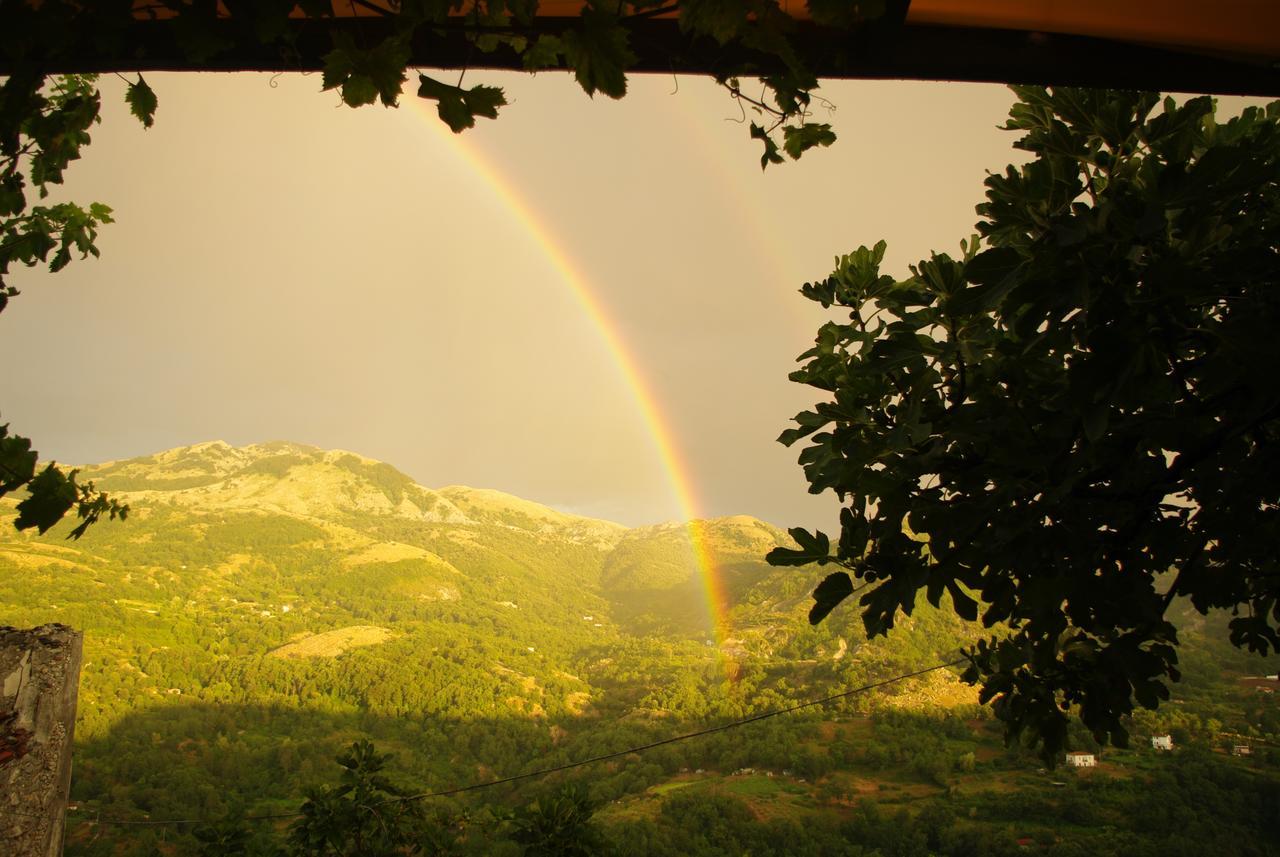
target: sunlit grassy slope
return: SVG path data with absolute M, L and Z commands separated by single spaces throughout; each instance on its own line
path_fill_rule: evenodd
M 855 609 L 841 609 L 816 628 L 806 622 L 810 591 L 821 575 L 812 569 L 773 569 L 762 558 L 788 537 L 771 524 L 741 516 L 706 521 L 702 526 L 730 602 L 729 639 L 715 641 L 683 524 L 637 528 L 571 515 L 494 490 L 421 487 L 391 466 L 353 454 L 279 442 L 238 448 L 215 442 L 84 468 L 86 476 L 133 506 L 127 522 L 97 524 L 78 542 L 14 532 L 12 501 L 0 502 L 0 618 L 19 627 L 59 620 L 85 631 L 73 798 L 109 812 L 179 814 L 222 812 L 231 798 L 254 805 L 289 806 L 307 788 L 330 778 L 331 757 L 342 744 L 366 735 L 398 755 L 397 772 L 423 786 L 455 785 L 603 752 L 850 687 L 948 659 L 983 631 L 922 603 L 886 640 L 867 641 Z M 946 671 L 809 715 L 786 741 L 765 731 L 601 769 L 592 782 L 638 811 L 668 798 L 650 785 L 686 782 L 674 773 L 703 765 L 727 776 L 735 765 L 805 766 L 811 778 L 828 767 L 823 718 L 861 719 L 874 712 L 970 711 L 975 693 Z M 779 812 L 800 813 L 813 802 L 796 775 L 775 784 L 749 778 L 724 786 L 732 795 L 775 802 Z M 964 755 L 940 744 L 928 761 L 909 762 L 936 786 L 939 754 Z M 1191 654 L 1192 667 L 1211 673 L 1216 656 Z

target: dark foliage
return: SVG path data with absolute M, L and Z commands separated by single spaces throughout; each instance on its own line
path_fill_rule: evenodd
M 959 258 L 933 253 L 900 281 L 879 272 L 884 243 L 844 256 L 831 277 L 803 286 L 806 298 L 848 310 L 848 321 L 826 323 L 793 379 L 828 395 L 779 439 L 787 445 L 810 439 L 800 458 L 814 493 L 833 489 L 843 502 L 839 543 L 828 557 L 825 535 L 797 535 L 802 551 L 776 550 L 774 564 L 836 563 L 862 584 L 837 571 L 818 590 L 814 622 L 856 590 L 868 634 L 884 634 L 925 595 L 934 605 L 948 592 L 959 615 L 973 619 L 983 601 L 983 623 L 1009 629 L 971 649 L 968 679 L 980 683 L 1013 737 L 1028 729 L 1052 761 L 1066 744 L 1068 713 L 1075 710 L 1099 742 L 1126 743 L 1123 715 L 1169 698 L 1165 680 L 1177 680 L 1177 630 L 1165 614 L 1176 596 L 1186 596 L 1200 612 L 1229 607 L 1231 642 L 1262 653 L 1280 646 L 1280 583 L 1274 547 L 1280 540 L 1280 432 L 1279 341 L 1280 103 L 1218 125 L 1208 96 L 1179 105 L 1150 93 L 1013 87 L 1018 98 L 1007 124 L 1032 162 L 988 177 L 978 230 Z

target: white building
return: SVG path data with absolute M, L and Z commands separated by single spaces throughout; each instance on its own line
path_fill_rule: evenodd
M 1081 751 L 1066 752 L 1065 759 L 1067 766 L 1080 768 L 1085 767 L 1096 767 L 1096 758 L 1094 754 Z
M 1153 749 L 1168 751 L 1173 750 L 1173 743 L 1170 735 L 1151 736 L 1151 744 Z
M 1250 756 L 1252 752 L 1250 745 L 1242 744 L 1237 744 L 1232 746 L 1232 756 Z

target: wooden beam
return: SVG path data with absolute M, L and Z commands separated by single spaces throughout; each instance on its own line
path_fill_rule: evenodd
M 1071 85 L 1280 97 L 1280 69 L 1273 63 L 1119 41 L 1100 37 L 1021 30 L 908 23 L 900 28 L 870 28 L 850 38 L 802 21 L 795 41 L 819 78 L 895 79 Z M 339 19 L 299 19 L 291 23 L 295 43 L 289 52 L 262 45 L 236 19 L 220 18 L 215 25 L 230 48 L 196 63 L 180 47 L 171 21 L 136 20 L 110 41 L 86 32 L 58 55 L 38 59 L 44 73 L 163 71 L 314 71 L 323 67 L 323 57 L 332 47 L 332 32 L 347 32 L 360 43 L 374 43 L 394 31 L 395 21 L 374 17 Z M 710 40 L 691 40 L 673 20 L 657 19 L 630 22 L 636 72 L 715 74 L 745 59 L 760 74 L 776 70 L 769 58 L 723 47 Z M 460 29 L 419 33 L 412 43 L 411 65 L 426 68 L 521 69 L 520 58 L 509 50 L 480 53 L 467 39 Z M 574 24 L 574 19 L 538 18 L 530 32 L 555 31 Z M 11 73 L 6 59 L 0 56 L 0 75 Z

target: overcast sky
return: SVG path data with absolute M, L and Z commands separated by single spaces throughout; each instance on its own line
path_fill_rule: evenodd
M 751 514 L 783 526 L 831 522 L 835 496 L 810 497 L 794 451 L 774 442 L 793 414 L 818 395 L 786 378 L 826 315 L 796 292 L 803 282 L 829 274 L 834 256 L 885 238 L 894 275 L 933 249 L 952 252 L 972 230 L 985 172 L 1018 159 L 1010 133 L 998 130 L 1013 96 L 1001 86 L 832 81 L 820 90 L 833 104 L 837 144 L 763 173 L 736 107 L 706 79 L 636 76 L 625 100 L 588 99 L 566 75 L 468 74 L 468 79 L 504 85 L 512 106 L 456 139 L 409 92 L 398 110 L 341 107 L 315 75 L 156 75 L 148 78 L 160 98 L 155 127 L 146 131 L 124 111 L 121 81 L 104 78 L 104 119 L 83 159 L 68 171 L 68 198 L 111 204 L 118 220 L 100 234 L 101 259 L 76 262 L 57 276 L 18 271 L 12 280 L 23 292 L 0 317 L 0 415 L 50 459 L 83 463 L 130 457 L 215 438 L 239 445 L 280 438 L 353 451 L 389 462 L 429 488 L 457 484 L 496 488 L 570 511 L 641 525 L 679 517 L 681 507 L 635 398 L 605 340 L 537 238 L 473 164 L 476 155 L 489 164 L 581 273 L 650 386 L 690 472 L 701 515 Z

